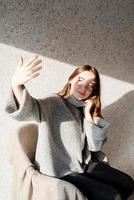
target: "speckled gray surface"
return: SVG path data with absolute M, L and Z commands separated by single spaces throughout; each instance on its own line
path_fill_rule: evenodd
M 103 114 L 110 121 L 111 125 L 108 134 L 108 140 L 103 149 L 108 153 L 111 164 L 116 167 L 128 173 L 134 178 L 134 172 L 133 168 L 134 164 L 134 111 L 133 107 L 134 91 L 134 69 L 133 65 L 134 61 L 134 0 L 102 0 L 67 0 L 69 1 L 61 0 L 22 0 L 24 1 L 16 0 L 0 0 L 0 97 L 1 101 L 0 108 L 1 113 L 0 122 L 0 163 L 3 163 L 0 166 L 0 200 L 10 200 L 9 192 L 11 179 L 10 174 L 11 167 L 6 159 L 6 146 L 9 136 L 14 129 L 17 123 L 7 117 L 3 110 L 4 105 L 10 84 L 10 79 L 14 69 L 18 56 L 21 54 L 28 59 L 34 53 L 40 54 L 44 60 L 44 68 L 39 78 L 30 82 L 27 86 L 31 93 L 37 97 L 41 97 L 62 87 L 71 71 L 74 65 L 81 64 L 87 64 L 95 65 L 101 74 L 102 86 Z

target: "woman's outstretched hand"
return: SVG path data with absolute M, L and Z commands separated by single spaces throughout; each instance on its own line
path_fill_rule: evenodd
M 18 61 L 18 64 L 13 75 L 11 80 L 12 84 L 12 86 L 19 86 L 23 85 L 30 80 L 37 77 L 38 75 L 39 77 L 40 71 L 42 68 L 41 63 L 42 65 L 42 59 L 39 59 L 37 55 L 35 55 L 32 59 L 26 62 L 24 62 L 24 60 L 22 56 L 21 55 Z
M 25 63 L 22 55 L 18 61 L 18 64 L 13 75 L 11 80 L 12 88 L 14 94 L 17 107 L 19 107 L 20 102 L 21 103 L 23 91 L 24 87 L 22 87 L 25 83 L 34 78 L 38 76 L 41 73 L 39 73 L 42 68 L 41 64 L 42 62 L 42 60 L 38 58 L 38 56 L 36 55 L 30 60 L 26 62 Z
M 87 119 L 89 121 L 93 122 L 93 120 L 90 113 L 91 108 L 93 104 L 93 103 L 90 99 L 86 99 L 88 100 L 85 100 L 84 104 L 86 105 L 83 107 L 83 112 L 86 120 Z

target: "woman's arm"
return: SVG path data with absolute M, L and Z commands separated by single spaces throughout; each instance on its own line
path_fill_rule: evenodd
M 92 151 L 96 152 L 101 150 L 101 146 L 103 145 L 106 140 L 106 133 L 109 126 L 109 123 L 104 119 L 100 117 L 95 117 L 92 119 L 90 112 L 92 105 L 92 101 L 89 99 L 85 101 L 85 106 L 83 107 L 84 117 L 84 128 L 88 143 L 88 148 L 91 152 Z
M 23 89 L 24 91 L 24 85 L 20 85 L 18 86 L 11 86 L 13 94 L 14 100 L 17 108 L 18 110 L 22 99 Z
M 19 61 L 18 65 L 15 71 L 11 80 L 11 89 L 7 104 L 6 105 L 6 112 L 13 118 L 20 121 L 34 120 L 38 120 L 39 118 L 40 112 L 39 114 L 40 107 L 39 109 L 39 104 L 38 100 L 34 99 L 28 92 L 25 87 L 24 84 L 33 78 L 37 77 L 39 74 L 39 70 L 43 67 L 39 66 L 42 61 L 41 59 L 38 59 L 38 56 L 36 56 L 29 61 L 24 63 L 22 56 Z
M 88 147 L 89 151 L 91 151 L 95 152 L 100 151 L 102 146 L 106 140 L 106 136 L 107 130 L 110 124 L 104 119 L 100 117 L 95 117 L 94 120 L 94 122 L 91 122 L 84 118 L 84 129 L 87 139 L 88 143 Z

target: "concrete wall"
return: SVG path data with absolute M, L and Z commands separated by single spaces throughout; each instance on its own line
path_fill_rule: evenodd
M 10 79 L 14 70 L 18 56 L 21 55 L 26 59 L 30 58 L 33 53 L 37 53 L 43 58 L 44 62 L 42 73 L 37 79 L 31 81 L 27 86 L 32 95 L 40 98 L 49 93 L 57 91 L 64 85 L 68 76 L 71 72 L 74 66 L 81 64 L 88 64 L 96 66 L 101 75 L 102 89 L 102 96 L 103 112 L 105 117 L 111 124 L 108 134 L 108 142 L 104 145 L 104 150 L 108 155 L 111 165 L 128 173 L 134 178 L 134 172 L 133 168 L 134 164 L 134 108 L 134 69 L 133 65 L 134 61 L 133 53 L 134 49 L 133 37 L 134 33 L 134 4 L 133 0 L 102 0 L 67 0 L 54 0 L 22 0 L 24 1 L 16 0 L 1 0 L 0 3 L 0 97 L 1 101 L 0 110 L 0 163 L 2 163 L 0 166 L 0 200 L 10 200 L 10 183 L 11 179 L 10 175 L 11 167 L 6 158 L 7 143 L 10 135 L 18 124 L 13 120 L 9 119 L 3 111 L 3 107 L 6 100 L 10 83 Z

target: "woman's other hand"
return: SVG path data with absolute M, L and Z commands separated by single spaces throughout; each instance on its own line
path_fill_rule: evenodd
M 93 102 L 89 99 L 88 99 L 84 101 L 85 106 L 83 108 L 84 115 L 87 120 L 93 122 L 93 120 L 90 113 L 91 108 L 93 104 Z
M 24 60 L 22 56 L 21 55 L 18 61 L 18 64 L 13 75 L 11 80 L 12 84 L 12 86 L 19 86 L 23 85 L 30 80 L 37 77 L 38 75 L 39 77 L 40 71 L 42 68 L 41 63 L 42 65 L 42 59 L 39 59 L 37 55 L 36 54 L 33 58 L 26 62 L 24 62 Z

